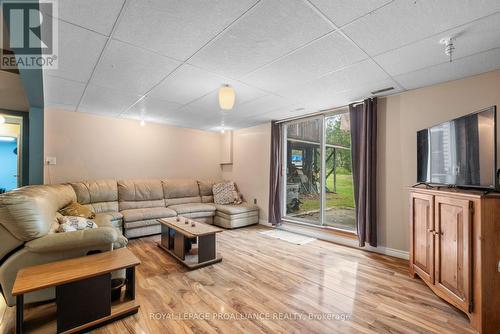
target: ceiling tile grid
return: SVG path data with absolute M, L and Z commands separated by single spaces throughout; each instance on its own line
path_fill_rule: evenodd
M 46 68 L 46 74 L 59 77 L 66 79 L 85 83 L 89 80 L 93 70 L 106 43 L 106 37 L 96 33 L 65 22 L 59 22 L 58 45 L 58 69 L 52 69 Z
M 328 22 L 317 15 L 315 11 L 302 0 L 275 0 L 271 1 L 261 1 L 255 9 L 236 23 L 218 38 L 195 55 L 189 62 L 203 68 L 209 69 L 228 77 L 236 78 L 253 70 L 333 30 Z
M 140 96 L 124 93 L 120 91 L 105 87 L 89 84 L 86 89 L 79 106 L 78 111 L 111 116 L 117 117 L 127 110 L 128 107 L 138 100 Z
M 143 95 L 151 89 L 181 64 L 181 62 L 150 52 L 135 46 L 114 40 L 112 40 L 105 50 L 92 78 L 91 83 L 102 86 L 112 88 L 133 94 Z
M 181 60 L 186 60 L 205 44 L 213 38 L 227 26 L 252 7 L 258 1 L 254 0 L 213 0 L 209 1 L 203 0 L 152 0 L 148 1 L 136 0 L 130 0 L 125 12 L 115 33 L 116 38 L 163 54 Z
M 66 109 L 71 111 L 75 111 L 85 89 L 85 84 L 80 82 L 68 80 L 47 75 L 44 75 L 44 92 L 45 106 L 61 108 Z
M 284 118 L 344 105 L 369 96 L 377 89 L 395 87 L 388 94 L 453 80 L 499 68 L 500 28 L 500 0 L 360 0 L 356 2 L 345 0 L 188 0 L 128 0 L 90 1 L 59 0 L 59 69 L 44 69 L 45 106 L 163 123 L 209 130 L 219 129 L 223 121 L 226 128 L 244 127 L 275 118 Z M 230 84 L 236 91 L 236 103 L 233 110 L 224 113 L 218 108 L 217 91 L 224 84 Z M 454 59 L 450 64 L 439 40 L 444 37 L 456 37 Z
M 454 45 L 455 49 L 453 56 L 455 58 L 459 58 L 471 55 L 475 53 L 482 52 L 493 48 L 500 47 L 500 13 L 498 13 L 468 24 L 458 27 L 394 50 L 388 52 L 375 57 L 374 58 L 390 75 L 397 75 L 436 65 L 440 63 L 449 61 L 449 57 L 444 52 L 444 45 L 439 44 L 441 38 L 446 37 L 455 37 Z
M 337 32 L 335 32 L 318 40 L 307 46 L 249 75 L 244 77 L 244 81 L 258 87 L 263 87 L 271 91 L 278 91 L 291 85 L 311 80 L 327 73 L 343 67 L 360 61 L 367 58 L 365 54 L 349 41 Z
M 102 34 L 108 36 L 111 32 L 114 23 L 118 17 L 121 9 L 125 2 L 125 0 L 108 0 L 104 1 L 100 0 L 85 0 L 85 5 L 82 7 L 82 0 L 52 0 L 56 3 L 57 9 L 57 18 L 74 24 L 82 27 Z
M 403 74 L 395 77 L 406 89 L 414 89 L 435 84 L 439 82 L 445 82 L 483 73 L 500 68 L 500 47 L 492 50 L 487 51 L 458 59 L 452 62 L 446 62 L 419 70 L 412 72 Z
M 392 0 L 358 0 L 354 1 L 350 0 L 311 0 L 311 2 L 327 16 L 331 19 L 334 24 L 340 27 L 379 8 L 394 1 Z
M 419 0 L 397 0 L 387 6 L 383 7 L 369 15 L 363 17 L 342 30 L 370 55 L 374 56 L 386 51 L 394 49 L 427 37 L 488 15 L 500 11 L 500 0 L 429 0 L 425 1 Z

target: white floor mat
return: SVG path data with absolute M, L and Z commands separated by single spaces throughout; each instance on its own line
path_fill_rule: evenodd
M 260 233 L 266 235 L 270 237 L 279 239 L 295 244 L 299 245 L 303 245 L 316 240 L 315 238 L 312 238 L 298 234 L 276 229 L 271 230 L 259 232 Z

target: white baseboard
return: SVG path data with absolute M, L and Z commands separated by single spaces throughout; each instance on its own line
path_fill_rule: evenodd
M 263 225 L 267 227 L 273 227 L 273 225 L 266 220 L 263 219 L 259 219 L 259 224 L 262 225 Z
M 302 230 L 300 232 L 292 227 L 288 229 L 286 225 L 282 225 L 278 228 L 290 231 L 296 233 L 300 233 L 308 236 L 327 241 L 359 249 L 399 258 L 409 260 L 409 252 L 401 250 L 380 246 L 378 247 L 374 247 L 367 245 L 364 247 L 359 247 L 358 241 L 353 239 L 345 238 L 334 236 L 330 234 L 318 232 Z

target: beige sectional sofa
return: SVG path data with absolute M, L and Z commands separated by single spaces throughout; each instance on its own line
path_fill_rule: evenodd
M 127 240 L 122 234 L 115 229 L 111 223 L 112 215 L 101 213 L 96 213 L 95 222 L 99 227 L 94 229 L 63 233 L 55 233 L 54 227 L 58 217 L 58 210 L 77 200 L 76 191 L 69 185 L 46 185 L 42 186 L 28 186 L 0 195 L 0 285 L 7 304 L 11 306 L 15 304 L 15 299 L 11 293 L 14 281 L 18 270 L 28 266 L 83 256 L 95 252 L 107 251 L 126 246 Z M 25 303 L 54 299 L 54 288 L 25 294 Z
M 88 181 L 59 185 L 28 186 L 0 195 L 0 286 L 9 306 L 15 305 L 15 298 L 10 294 L 18 270 L 28 266 L 82 256 L 98 251 L 107 251 L 126 246 L 127 239 L 160 233 L 161 229 L 157 219 L 180 215 L 226 228 L 234 228 L 258 223 L 259 219 L 258 207 L 245 203 L 237 205 L 219 205 L 213 203 L 212 186 L 214 182 L 206 181 L 167 179 L 163 180 L 112 180 Z M 59 210 L 76 201 L 86 206 L 96 213 L 95 222 L 99 227 L 95 229 L 62 233 L 55 233 L 54 226 L 60 216 Z M 54 298 L 54 289 L 47 289 L 42 291 L 26 294 L 25 299 L 27 303 L 46 300 Z
M 112 180 L 90 181 L 71 183 L 75 191 L 78 202 L 87 206 L 98 214 L 108 214 L 112 216 L 112 224 L 128 238 L 133 238 L 160 233 L 160 226 L 156 219 L 173 217 L 180 215 L 210 224 L 214 224 L 226 228 L 235 228 L 258 223 L 258 208 L 254 205 L 243 203 L 239 205 L 219 205 L 213 203 L 212 187 L 215 181 L 204 181 L 188 179 L 156 179 L 154 180 Z

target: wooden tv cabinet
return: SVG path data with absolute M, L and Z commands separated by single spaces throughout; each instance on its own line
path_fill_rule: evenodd
M 462 311 L 469 317 L 472 327 L 482 334 L 496 334 L 500 333 L 500 216 L 500 194 L 468 190 L 410 188 L 410 223 L 411 227 L 410 264 L 410 274 L 414 277 L 418 276 L 439 296 Z

